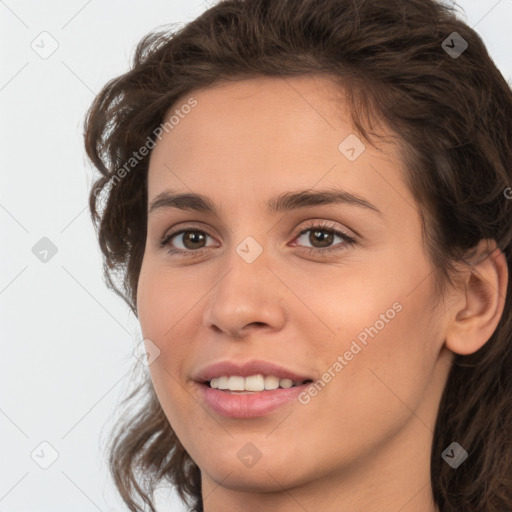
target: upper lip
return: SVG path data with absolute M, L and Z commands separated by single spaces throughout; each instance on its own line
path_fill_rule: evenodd
M 238 362 L 230 360 L 225 360 L 207 366 L 202 368 L 196 372 L 193 378 L 197 381 L 202 383 L 210 380 L 213 378 L 223 376 L 239 376 L 246 377 L 257 374 L 270 375 L 276 376 L 280 378 L 286 378 L 296 382 L 302 382 L 308 380 L 312 380 L 312 377 L 292 371 L 278 364 L 262 360 L 253 360 L 242 362 Z

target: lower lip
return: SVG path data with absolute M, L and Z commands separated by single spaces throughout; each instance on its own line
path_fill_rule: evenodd
M 266 391 L 243 394 L 231 393 L 212 388 L 207 384 L 198 383 L 200 393 L 202 398 L 213 411 L 223 416 L 242 419 L 258 417 L 269 414 L 274 411 L 297 399 L 298 395 L 308 387 L 311 382 L 285 389 L 281 388 Z

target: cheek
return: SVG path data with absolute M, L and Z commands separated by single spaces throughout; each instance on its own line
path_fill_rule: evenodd
M 353 421 L 345 422 L 345 427 L 355 436 L 367 435 L 370 439 L 377 430 L 392 432 L 400 429 L 421 406 L 428 393 L 442 339 L 438 332 L 435 314 L 427 314 L 432 306 L 432 296 L 427 284 L 410 295 L 400 294 L 398 288 L 395 295 L 390 288 L 372 301 L 358 301 L 359 307 L 351 306 L 346 320 L 350 327 L 348 337 L 340 336 L 337 354 L 344 356 L 346 363 L 332 389 L 331 400 L 343 405 L 343 411 L 351 411 Z M 359 311 L 358 323 L 350 323 L 350 317 L 354 318 Z M 336 356 L 330 358 L 334 361 Z
M 179 273 L 174 272 L 171 277 L 169 272 L 156 262 L 147 259 L 143 263 L 138 282 L 137 301 L 139 320 L 144 337 L 162 342 L 167 339 L 172 339 L 174 332 L 181 330 L 183 325 L 187 323 L 187 315 L 199 300 L 201 296 L 201 289 L 190 282 L 181 282 Z
M 181 403 L 187 394 L 180 391 L 186 377 L 183 370 L 184 364 L 194 351 L 195 343 L 199 336 L 195 334 L 199 327 L 197 317 L 193 313 L 205 291 L 192 286 L 188 286 L 173 274 L 172 279 L 162 268 L 147 260 L 142 266 L 138 284 L 137 300 L 139 321 L 143 338 L 151 340 L 160 350 L 160 354 L 148 368 L 158 397 L 170 421 L 176 416 L 178 408 L 185 405 Z
M 320 377 L 326 384 L 317 386 L 317 391 L 309 397 L 303 397 L 302 428 L 305 432 L 323 431 L 321 436 L 311 436 L 307 452 L 313 461 L 318 453 L 326 452 L 325 465 L 336 465 L 341 460 L 354 460 L 371 453 L 392 438 L 408 424 L 421 431 L 425 427 L 423 423 L 430 424 L 430 411 L 425 413 L 422 405 L 428 394 L 436 359 L 435 351 L 427 325 L 417 321 L 424 313 L 424 300 L 401 300 L 402 309 L 393 309 L 394 315 L 389 313 L 389 322 L 378 321 L 380 313 L 386 314 L 388 303 L 384 300 L 380 308 L 375 301 L 364 308 L 360 305 L 358 322 L 350 323 L 355 318 L 346 317 L 347 332 L 357 333 L 353 336 L 340 334 L 329 346 L 324 346 L 313 355 L 318 360 L 318 368 L 326 372 Z M 326 447 L 325 439 L 346 439 L 346 442 Z M 294 436 L 292 426 L 280 426 L 287 435 Z M 366 335 L 366 344 L 362 343 L 356 336 L 362 333 Z M 343 358 L 340 364 L 339 355 Z
M 332 370 L 336 376 L 319 395 L 329 395 L 324 399 L 344 406 L 339 410 L 346 429 L 354 428 L 353 435 L 361 425 L 355 418 L 366 421 L 372 426 L 384 416 L 397 425 L 401 422 L 418 406 L 428 389 L 443 340 L 440 328 L 440 318 L 435 309 L 436 297 L 429 265 L 421 254 L 404 254 L 397 250 L 394 254 L 366 266 L 360 274 L 352 273 L 337 281 L 340 285 L 323 286 L 323 308 L 320 300 L 313 306 L 323 313 L 322 317 L 337 333 L 329 342 L 316 345 L 314 357 L 323 365 L 322 371 Z M 352 411 L 354 423 L 346 419 L 346 410 Z

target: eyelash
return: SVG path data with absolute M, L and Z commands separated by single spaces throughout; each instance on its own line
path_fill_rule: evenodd
M 338 236 L 344 240 L 341 246 L 338 244 L 334 246 L 326 248 L 305 247 L 303 249 L 312 254 L 324 254 L 336 251 L 344 250 L 348 246 L 352 247 L 356 243 L 355 239 L 337 228 L 332 224 L 326 221 L 321 222 L 312 222 L 305 226 L 294 238 L 294 240 L 306 233 L 313 230 L 328 232 Z M 208 232 L 201 228 L 192 225 L 168 234 L 157 244 L 161 248 L 165 248 L 175 236 L 188 232 L 198 232 L 207 236 L 211 236 Z M 204 251 L 209 249 L 209 246 L 195 250 L 185 250 L 170 248 L 167 253 L 182 256 L 187 256 L 193 253 L 194 256 L 200 256 Z

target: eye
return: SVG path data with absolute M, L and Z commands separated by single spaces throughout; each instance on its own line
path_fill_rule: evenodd
M 314 247 L 303 247 L 303 250 L 311 253 L 324 254 L 333 251 L 338 251 L 343 250 L 348 246 L 352 246 L 357 242 L 354 238 L 339 229 L 334 225 L 328 222 L 320 222 L 316 221 L 306 226 L 295 238 L 291 244 L 293 246 L 297 246 L 309 242 Z M 184 256 L 189 255 L 200 255 L 211 246 L 206 245 L 207 237 L 214 238 L 204 230 L 196 226 L 188 226 L 175 232 L 167 233 L 157 245 L 161 248 L 168 246 L 168 253 L 180 255 Z M 336 237 L 342 241 L 333 246 L 332 245 L 335 241 Z M 295 242 L 302 240 L 301 244 Z M 310 235 L 305 237 L 309 231 Z
M 320 254 L 335 251 L 343 250 L 348 246 L 352 246 L 357 242 L 353 237 L 338 229 L 333 224 L 326 222 L 316 222 L 308 225 L 300 232 L 298 237 L 293 241 L 292 245 L 297 246 L 296 240 L 312 243 L 313 247 L 306 247 L 305 249 L 309 252 Z M 332 246 L 337 236 L 342 242 Z M 305 236 L 309 232 L 309 236 Z
M 206 240 L 210 235 L 202 229 L 192 226 L 188 227 L 165 235 L 159 244 L 160 247 L 170 246 L 169 253 L 189 253 L 199 254 L 203 252 L 202 250 L 210 246 L 204 245 Z M 171 241 L 176 238 L 176 243 Z M 178 247 L 174 246 L 178 242 Z

